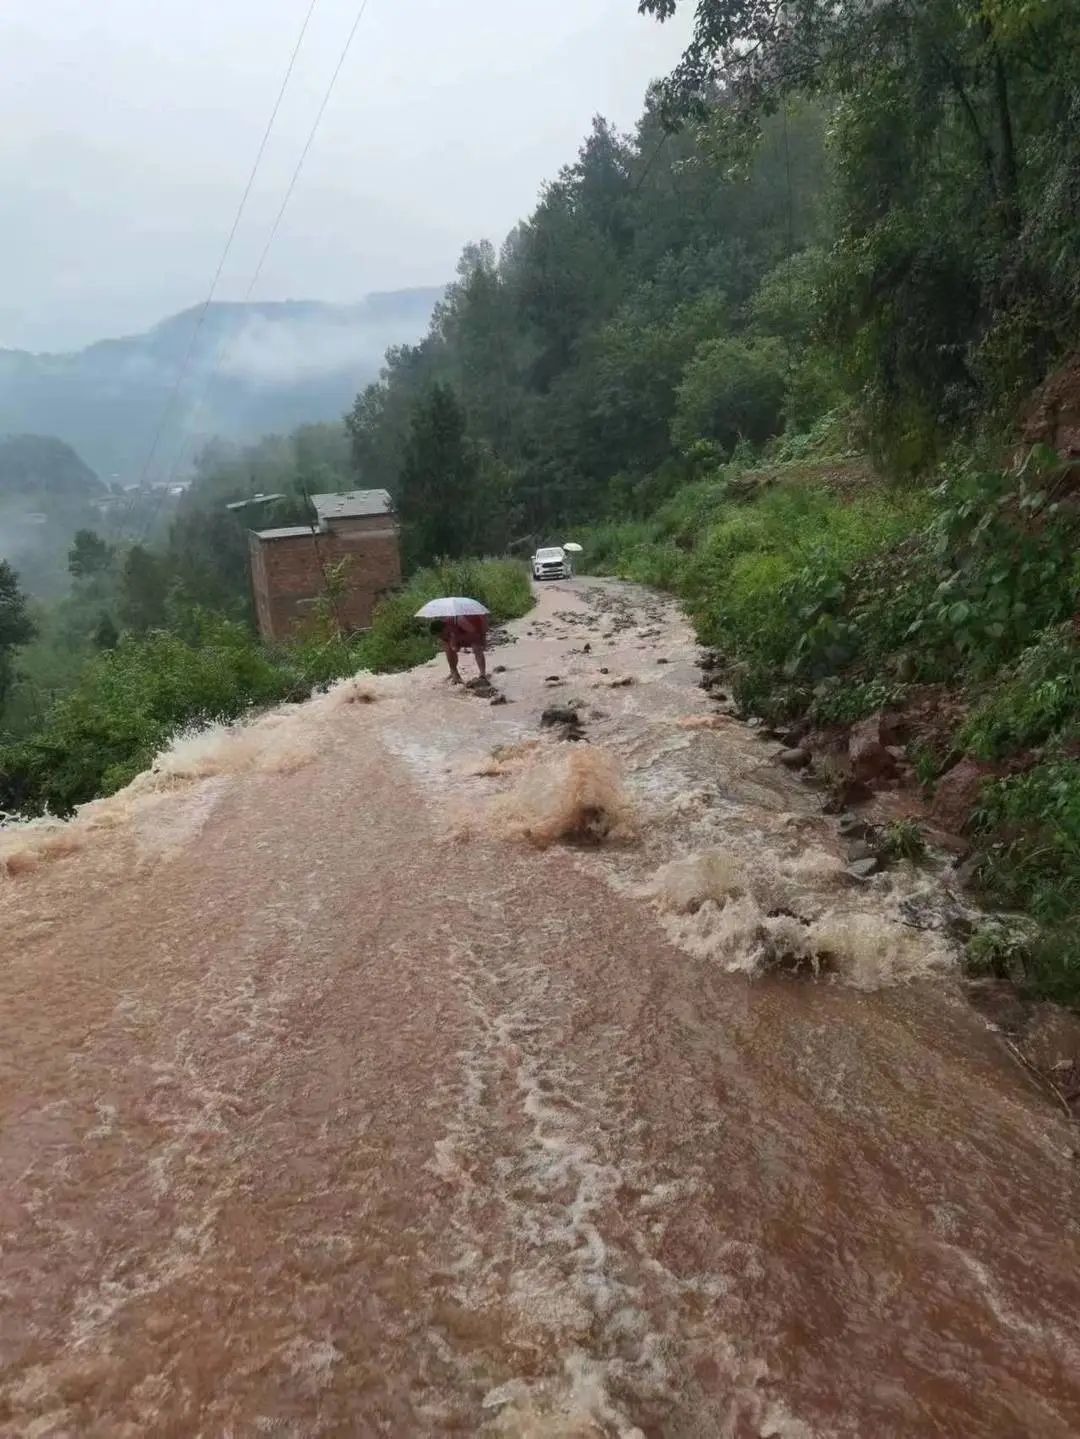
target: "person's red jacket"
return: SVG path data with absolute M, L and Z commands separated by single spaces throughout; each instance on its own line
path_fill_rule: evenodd
M 443 624 L 442 636 L 444 647 L 455 652 L 485 645 L 488 632 L 488 617 L 483 615 L 472 615 L 449 618 Z

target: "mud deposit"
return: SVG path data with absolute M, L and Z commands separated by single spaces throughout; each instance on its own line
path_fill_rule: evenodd
M 728 1436 L 732 1439 L 950 1435 L 1065 1439 L 1080 1432 L 1076 1136 L 959 995 L 944 898 L 934 874 L 901 867 L 857 884 L 817 795 L 699 689 L 690 634 L 670 606 L 627 587 L 578 581 L 545 587 L 535 612 L 511 628 L 497 708 L 448 687 L 438 663 L 401 677 L 356 680 L 241 727 L 181 736 L 148 775 L 64 825 L 49 822 L 0 832 L 0 1104 L 1 1433 L 8 1435 L 292 1435 Z M 571 715 L 542 725 L 553 703 Z

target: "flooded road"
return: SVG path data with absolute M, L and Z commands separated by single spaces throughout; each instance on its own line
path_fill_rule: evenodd
M 775 764 L 774 748 L 720 715 L 697 687 L 691 634 L 668 604 L 624 587 L 581 581 L 551 586 L 492 658 L 505 707 L 446 687 L 441 662 L 406 675 L 352 682 L 244 728 L 185 737 L 125 794 L 90 807 L 73 823 L 2 834 L 0 998 L 0 1344 L 0 1433 L 14 1435 L 202 1435 L 841 1436 L 1073 1436 L 1080 1432 L 1080 1309 L 1076 1137 L 960 999 L 934 880 L 903 869 L 861 885 L 848 878 L 819 796 Z M 542 728 L 543 708 L 574 707 L 576 724 Z

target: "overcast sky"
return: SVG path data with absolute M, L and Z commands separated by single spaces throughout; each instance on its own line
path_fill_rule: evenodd
M 205 296 L 309 0 L 0 0 L 0 346 L 57 350 L 139 330 Z M 539 186 L 573 156 L 595 112 L 626 128 L 634 125 L 648 80 L 672 68 L 686 29 L 638 16 L 634 0 L 370 0 L 255 297 L 354 300 L 369 292 L 448 280 L 463 242 L 484 236 L 498 241 L 533 205 Z M 360 0 L 319 0 L 217 297 L 242 297 Z

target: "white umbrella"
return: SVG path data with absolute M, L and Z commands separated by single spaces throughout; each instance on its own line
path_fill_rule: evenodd
M 444 597 L 430 601 L 417 611 L 415 617 L 419 619 L 431 619 L 454 618 L 465 616 L 488 615 L 489 611 L 476 600 L 465 597 Z
M 580 544 L 573 542 L 567 542 L 562 547 L 566 552 L 575 554 L 583 552 L 583 548 Z

